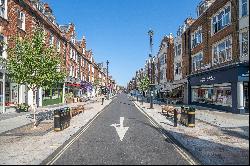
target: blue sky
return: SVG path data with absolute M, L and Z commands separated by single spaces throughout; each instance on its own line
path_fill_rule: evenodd
M 87 44 L 87 49 L 92 49 L 94 54 L 95 61 L 99 63 L 102 62 L 110 61 L 109 67 L 111 75 L 119 83 L 117 84 L 126 86 L 128 81 L 135 75 L 135 71 L 143 67 L 149 52 L 149 39 L 147 32 L 151 27 L 154 31 L 154 42 L 153 51 L 154 55 L 158 51 L 159 45 L 163 36 L 172 33 L 176 35 L 177 28 L 182 25 L 184 20 L 189 16 L 196 17 L 196 7 L 201 0 L 41 0 L 48 3 L 57 19 L 57 24 L 66 24 L 71 22 L 75 24 L 78 39 L 81 39 L 84 34 L 86 36 Z

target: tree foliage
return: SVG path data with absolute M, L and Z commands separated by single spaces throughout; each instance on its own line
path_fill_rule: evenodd
M 34 32 L 31 36 L 27 36 L 23 38 L 14 37 L 14 45 L 9 47 L 7 51 L 8 51 L 8 57 L 6 65 L 6 70 L 7 68 L 9 78 L 14 82 L 21 84 L 27 85 L 28 88 L 34 90 L 38 88 L 43 87 L 51 88 L 59 83 L 63 83 L 64 79 L 66 75 L 65 70 L 63 67 L 62 62 L 60 58 L 61 56 L 53 47 L 49 47 L 45 45 L 44 38 L 44 34 L 42 29 L 36 28 Z
M 148 90 L 149 88 L 149 83 L 150 85 L 149 78 L 146 76 L 142 78 L 139 83 L 139 90 L 144 92 Z

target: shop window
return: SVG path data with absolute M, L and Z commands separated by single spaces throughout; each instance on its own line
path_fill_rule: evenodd
M 210 104 L 233 107 L 232 106 L 232 99 L 231 84 L 229 83 L 226 83 L 222 84 L 207 85 L 197 86 L 193 86 L 192 89 L 192 102 L 196 102 Z

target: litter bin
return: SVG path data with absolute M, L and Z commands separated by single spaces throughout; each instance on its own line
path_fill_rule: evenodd
M 56 109 L 55 111 L 54 109 L 54 131 L 61 131 L 62 127 L 61 129 L 61 116 L 60 109 Z
M 188 112 L 188 127 L 195 127 L 195 108 L 191 107 L 189 107 Z
M 181 109 L 181 115 L 180 122 L 186 126 L 189 127 L 195 127 L 195 108 L 191 107 L 186 107 L 182 106 Z
M 65 107 L 63 108 L 54 110 L 54 131 L 61 131 L 70 126 L 70 111 L 69 107 Z

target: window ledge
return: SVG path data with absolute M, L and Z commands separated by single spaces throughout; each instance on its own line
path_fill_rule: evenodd
M 218 31 L 214 33 L 213 32 L 211 36 L 213 36 L 224 30 L 231 25 L 233 24 L 231 22 L 227 25 L 222 29 L 221 29 Z
M 25 33 L 27 32 L 23 29 L 17 26 L 17 29 Z

